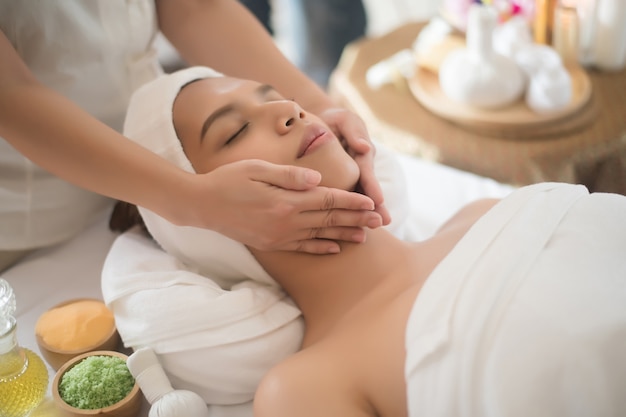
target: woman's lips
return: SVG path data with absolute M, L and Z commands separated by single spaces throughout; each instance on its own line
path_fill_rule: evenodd
M 331 138 L 328 131 L 324 128 L 316 125 L 312 125 L 307 128 L 303 136 L 300 147 L 298 153 L 297 158 L 300 158 L 309 153 L 313 151 L 321 145 Z

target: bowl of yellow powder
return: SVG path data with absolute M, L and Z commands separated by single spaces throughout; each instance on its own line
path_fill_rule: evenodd
M 53 369 L 58 370 L 64 363 L 81 354 L 98 350 L 116 351 L 120 344 L 120 337 L 117 331 L 112 313 L 101 300 L 86 298 L 67 300 L 51 308 L 42 314 L 36 323 L 35 330 L 36 339 L 42 355 Z
M 105 417 L 136 417 L 141 409 L 143 398 L 138 385 L 132 376 L 126 364 L 127 356 L 121 353 L 113 351 L 93 351 L 75 357 L 64 364 L 56 373 L 52 383 L 52 396 L 54 402 L 63 415 L 72 417 L 91 416 L 95 415 Z

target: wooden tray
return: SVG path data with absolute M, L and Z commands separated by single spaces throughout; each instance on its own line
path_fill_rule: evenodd
M 580 66 L 571 66 L 568 70 L 572 79 L 573 91 L 571 102 L 564 108 L 558 111 L 542 114 L 534 112 L 527 106 L 522 98 L 508 106 L 498 109 L 481 109 L 454 101 L 447 96 L 440 87 L 437 74 L 418 67 L 414 76 L 406 81 L 412 94 L 422 105 L 433 113 L 452 122 L 472 130 L 497 132 L 505 136 L 509 133 L 514 136 L 519 137 L 543 130 L 558 131 L 558 123 L 568 119 L 583 108 L 591 98 L 592 88 L 590 80 L 586 72 Z M 578 124 L 589 121 L 586 118 L 580 118 Z M 571 129 L 571 122 L 567 125 Z

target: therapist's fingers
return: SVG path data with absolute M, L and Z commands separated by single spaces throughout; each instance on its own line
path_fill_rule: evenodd
M 337 209 L 343 210 L 364 211 L 374 211 L 375 205 L 370 197 L 356 192 L 352 192 L 334 188 L 322 187 L 316 187 L 312 189 L 292 195 L 294 199 L 293 203 L 297 208 L 299 212 L 318 211 L 327 211 Z M 358 224 L 346 224 L 336 223 L 335 225 L 353 226 Z M 337 217 L 345 218 L 346 217 L 337 213 Z M 331 218 L 336 218 L 332 215 Z
M 324 254 L 339 253 L 341 249 L 340 242 L 344 242 L 361 243 L 365 241 L 366 237 L 364 229 L 357 227 L 329 227 L 325 228 L 314 228 L 303 230 L 301 235 L 310 237 L 294 241 L 285 246 L 284 250 L 290 250 L 310 253 L 313 254 Z
M 365 227 L 374 229 L 382 226 L 382 219 L 380 215 L 373 211 L 367 211 L 345 210 L 333 209 L 335 210 L 326 210 L 306 212 L 300 214 L 298 221 L 301 231 L 298 236 L 299 239 L 308 238 L 320 238 L 353 241 L 360 241 L 354 238 L 355 233 L 361 236 L 360 230 Z
M 340 253 L 341 249 L 340 245 L 337 241 L 333 240 L 317 239 L 310 239 L 306 240 L 303 240 L 292 242 L 286 250 L 290 250 L 293 251 L 319 255 L 335 254 Z
M 346 137 L 346 144 L 348 148 L 348 152 L 352 155 L 360 170 L 360 188 L 363 193 L 372 199 L 375 204 L 375 211 L 379 213 L 383 220 L 385 226 L 391 222 L 391 217 L 387 209 L 384 205 L 384 197 L 382 189 L 374 170 L 374 161 L 376 149 L 373 143 L 368 139 L 362 138 L 358 139 Z
M 320 115 L 324 120 L 336 133 L 343 141 L 347 151 L 356 161 L 360 170 L 360 186 L 363 193 L 372 199 L 375 205 L 375 211 L 379 213 L 383 220 L 383 224 L 388 225 L 391 221 L 390 215 L 384 204 L 384 198 L 382 189 L 374 173 L 374 159 L 376 151 L 375 147 L 370 138 L 365 124 L 362 119 L 352 112 L 346 109 L 340 108 L 335 108 L 327 110 Z
M 267 183 L 286 190 L 299 190 L 301 191 L 310 189 L 318 185 L 321 180 L 321 174 L 314 170 L 300 167 L 283 165 L 277 165 L 261 160 L 247 160 L 248 174 L 250 178 L 256 181 Z
M 375 211 L 381 215 L 384 225 L 391 223 L 391 216 L 384 204 L 383 192 L 377 177 L 375 176 L 373 160 L 373 153 L 355 155 L 355 159 L 360 170 L 360 186 L 363 193 L 372 199 L 375 204 Z
M 306 252 L 315 254 L 336 253 L 340 251 L 339 241 L 360 243 L 365 240 L 365 232 L 363 228 L 376 228 L 382 226 L 383 220 L 379 213 L 372 210 L 373 204 L 368 198 L 367 210 L 361 209 L 360 199 L 352 200 L 356 197 L 364 197 L 359 194 L 342 190 L 320 187 L 311 190 L 302 192 L 297 192 L 299 199 L 297 210 L 298 214 L 292 219 L 294 227 L 298 230 L 291 241 L 284 245 L 283 249 Z M 336 208 L 337 207 L 348 207 L 348 209 Z
M 317 196 L 310 196 L 308 204 L 306 198 L 301 205 L 301 210 L 324 210 L 337 209 L 360 210 L 375 210 L 381 217 L 384 226 L 390 223 L 390 217 L 389 213 L 382 203 L 383 199 L 382 190 L 373 172 L 373 150 L 373 145 L 365 140 L 357 148 L 367 153 L 355 155 L 355 159 L 361 170 L 360 186 L 365 195 L 320 187 L 317 187 L 325 193 L 321 198 L 318 193 Z M 250 162 L 249 173 L 254 180 L 267 183 L 286 190 L 302 191 L 309 190 L 321 182 L 321 175 L 317 171 L 301 167 L 276 165 L 259 160 Z M 339 224 L 345 226 L 352 224 Z
M 304 247 L 318 247 L 326 249 L 331 246 L 324 242 L 317 242 L 317 240 L 333 241 L 340 242 L 339 241 L 360 243 L 364 241 L 366 236 L 364 228 L 377 228 L 382 226 L 383 222 L 381 217 L 377 212 L 366 210 L 348 210 L 334 209 L 332 210 L 317 210 L 301 213 L 298 215 L 298 223 L 300 230 L 296 236 L 296 242 Z
M 331 108 L 326 110 L 319 115 L 336 134 L 339 137 L 345 139 L 350 150 L 357 153 L 366 153 L 372 150 L 372 144 L 365 124 L 359 116 L 352 112 L 344 108 Z
M 289 197 L 287 193 L 283 193 L 279 201 L 297 207 L 296 211 L 343 209 L 354 210 L 375 210 L 375 202 L 368 196 L 358 193 L 324 187 L 317 187 L 321 179 L 320 173 L 311 169 L 285 165 L 277 165 L 261 160 L 246 160 L 247 176 L 254 181 L 264 183 L 288 191 L 307 191 L 303 193 L 292 193 Z
M 323 254 L 336 253 L 340 252 L 340 242 L 363 243 L 366 239 L 366 235 L 365 230 L 361 227 L 329 226 L 322 227 L 314 227 L 302 229 L 299 235 L 302 239 L 296 240 L 287 245 L 286 249 L 316 254 Z M 362 219 L 356 219 L 353 213 L 347 211 L 343 213 L 340 209 L 328 211 L 311 212 L 307 214 L 310 218 L 306 220 L 312 224 L 331 224 L 335 222 L 344 223 L 349 223 L 353 222 L 364 224 L 368 227 L 374 228 L 382 225 L 382 219 L 378 214 L 362 213 Z M 342 220 L 341 216 L 345 216 Z

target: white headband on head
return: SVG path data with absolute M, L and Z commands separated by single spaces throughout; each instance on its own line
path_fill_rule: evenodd
M 198 272 L 213 279 L 224 288 L 230 288 L 233 284 L 249 279 L 273 285 L 277 285 L 256 260 L 244 245 L 213 231 L 199 228 L 175 225 L 147 209 L 139 207 L 141 215 L 150 233 L 162 248 L 193 268 L 197 268 Z M 207 67 L 192 67 L 170 74 L 162 75 L 139 88 L 131 97 L 124 126 L 124 135 L 188 172 L 195 172 L 183 149 L 175 131 L 172 118 L 173 104 L 178 94 L 183 87 L 193 81 L 202 79 L 222 76 L 223 75 Z

